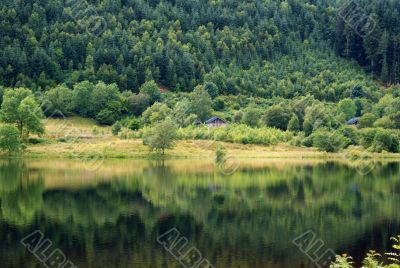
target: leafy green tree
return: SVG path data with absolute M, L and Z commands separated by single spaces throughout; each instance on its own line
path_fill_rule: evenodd
M 372 113 L 365 113 L 359 120 L 358 128 L 368 128 L 372 127 L 374 123 L 377 119 L 376 115 Z
M 44 133 L 44 127 L 42 121 L 44 117 L 41 108 L 35 100 L 31 91 L 27 89 L 23 88 L 18 88 L 18 89 L 6 91 L 3 100 L 1 111 L 1 115 L 2 119 L 5 123 L 13 124 L 19 129 L 20 137 L 28 138 L 30 133 L 35 134 L 40 134 Z
M 150 107 L 144 111 L 142 117 L 144 124 L 148 125 L 149 124 L 153 124 L 157 122 L 165 120 L 166 118 L 170 116 L 172 112 L 171 110 L 166 104 L 157 102 Z
M 72 114 L 73 108 L 73 94 L 71 90 L 64 85 L 60 85 L 47 91 L 44 96 L 43 107 L 44 105 L 46 116 L 68 116 Z
M 289 122 L 288 123 L 287 130 L 295 132 L 297 132 L 301 130 L 300 126 L 300 122 L 296 114 L 293 114 Z
M 143 134 L 143 143 L 148 146 L 153 150 L 159 151 L 163 154 L 165 154 L 165 150 L 168 149 L 173 148 L 177 135 L 177 127 L 175 123 L 169 118 L 157 123 L 152 127 L 145 130 Z
M 136 130 L 140 129 L 141 125 L 141 123 L 140 119 L 133 117 L 128 123 L 128 128 L 134 131 L 136 131 Z
M 358 84 L 354 86 L 351 92 L 351 97 L 352 99 L 359 98 L 363 98 L 365 97 L 365 93 L 361 85 Z
M 345 119 L 348 120 L 356 116 L 357 107 L 353 100 L 349 98 L 347 98 L 342 100 L 338 103 L 338 111 L 339 113 L 343 113 L 345 115 Z
M 17 152 L 21 149 L 22 145 L 20 138 L 20 134 L 17 128 L 11 125 L 6 124 L 0 127 L 0 150 L 5 151 L 7 151 L 10 156 L 13 152 Z
M 378 119 L 374 122 L 373 127 L 379 128 L 392 129 L 396 126 L 389 116 L 383 116 L 383 117 Z
M 390 118 L 393 123 L 393 127 L 397 129 L 400 129 L 400 112 L 398 112 L 390 116 Z
M 280 105 L 275 105 L 268 109 L 265 113 L 262 120 L 267 126 L 277 128 L 282 130 L 286 130 L 288 125 L 288 123 L 291 117 L 291 113 L 289 109 L 285 108 Z
M 83 82 L 76 84 L 74 87 L 72 95 L 72 103 L 73 111 L 80 115 L 85 117 L 90 115 L 91 109 L 91 103 L 89 102 L 94 88 L 94 85 L 88 81 L 83 81 Z
M 120 131 L 121 131 L 122 127 L 122 125 L 120 121 L 115 122 L 112 126 L 112 129 L 111 130 L 113 135 L 116 136 L 117 136 Z
M 211 115 L 213 110 L 212 107 L 212 101 L 210 96 L 206 90 L 201 86 L 197 86 L 191 94 L 190 96 L 191 106 L 191 111 L 192 113 L 197 115 L 200 120 L 203 121 L 207 120 Z
M 259 110 L 258 109 L 254 107 L 249 107 L 245 112 L 243 116 L 242 122 L 247 125 L 253 127 L 257 127 L 259 123 L 261 114 Z
M 184 127 L 186 126 L 186 120 L 190 114 L 191 110 L 190 101 L 186 98 L 184 98 L 176 103 L 172 112 L 173 117 L 175 121 L 179 126 Z
M 91 115 L 95 116 L 103 110 L 106 109 L 110 102 L 121 102 L 120 93 L 118 88 L 116 84 L 112 84 L 108 85 L 102 82 L 98 82 L 100 83 L 96 84 L 90 97 L 89 104 L 90 102 L 91 111 Z M 110 112 L 112 112 L 111 108 L 110 110 L 109 108 Z
M 325 130 L 319 130 L 314 133 L 313 134 L 313 146 L 314 146 L 321 150 L 328 152 L 337 152 L 342 149 L 346 148 L 351 143 L 350 139 L 347 138 L 337 131 L 333 132 Z
M 161 93 L 159 88 L 154 80 L 150 80 L 142 85 L 140 88 L 140 93 L 148 96 L 150 100 L 150 104 L 161 101 Z
M 219 91 L 217 86 L 212 82 L 206 82 L 204 85 L 204 89 L 207 91 L 210 96 L 210 97 L 214 99 L 215 98 L 219 95 Z
M 150 98 L 148 95 L 141 93 L 137 94 L 133 94 L 127 98 L 126 103 L 128 112 L 136 116 L 140 116 L 150 105 Z
M 389 131 L 385 130 L 377 130 L 376 134 L 372 143 L 371 148 L 373 152 L 377 152 L 379 153 L 383 151 L 391 152 L 395 153 L 399 152 L 399 142 Z

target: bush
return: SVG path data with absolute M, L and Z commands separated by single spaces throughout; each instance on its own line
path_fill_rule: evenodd
M 0 127 L 0 150 L 5 151 L 7 151 L 9 155 L 13 153 L 13 152 L 17 152 L 21 150 L 22 146 L 22 144 L 20 138 L 20 134 L 17 128 L 11 125 L 4 125 Z
M 360 138 L 358 133 L 357 130 L 352 127 L 348 126 L 344 126 L 340 129 L 340 133 L 345 137 L 349 139 L 352 145 L 357 145 L 359 144 L 359 140 Z
M 367 113 L 363 115 L 359 120 L 358 128 L 368 128 L 372 127 L 374 123 L 377 119 L 376 115 L 375 115 L 372 113 Z
M 344 136 L 338 131 L 333 132 L 325 130 L 318 130 L 317 132 L 313 134 L 313 146 L 314 146 L 321 150 L 328 152 L 337 152 L 342 149 L 346 148 L 350 145 L 351 141 L 350 139 Z
M 128 128 L 134 131 L 140 129 L 141 125 L 141 123 L 140 119 L 133 117 L 129 122 L 128 124 Z
M 399 152 L 399 143 L 396 137 L 393 136 L 389 131 L 385 130 L 378 130 L 374 138 L 374 139 L 370 149 L 374 152 L 382 153 L 380 152 L 385 151 L 395 153 Z
M 301 130 L 300 127 L 300 123 L 299 119 L 296 114 L 293 114 L 292 117 L 289 122 L 287 128 L 290 131 L 297 132 Z
M 291 117 L 290 110 L 279 105 L 276 105 L 267 110 L 262 120 L 264 121 L 267 126 L 277 128 L 282 130 L 286 130 L 287 128 L 288 123 Z
M 218 145 L 216 148 L 215 153 L 215 162 L 217 166 L 222 166 L 226 161 L 226 150 L 222 145 Z
M 367 149 L 368 148 L 371 146 L 376 134 L 377 130 L 378 129 L 367 128 L 369 129 L 362 129 L 359 133 L 361 137 L 360 139 L 360 143 L 363 147 Z
M 122 126 L 121 122 L 117 121 L 117 122 L 113 124 L 115 125 L 113 125 L 111 130 L 113 135 L 116 136 L 117 136 L 120 131 L 121 131 L 122 127 Z
M 373 127 L 379 128 L 392 129 L 394 128 L 394 124 L 392 120 L 387 116 L 383 116 L 385 117 L 380 118 L 374 122 Z
M 38 144 L 47 143 L 50 141 L 47 139 L 36 137 L 32 137 L 28 139 L 28 143 L 31 144 Z
M 163 154 L 165 153 L 165 149 L 168 149 L 173 147 L 176 136 L 176 132 L 177 128 L 174 122 L 169 118 L 161 122 L 157 123 L 152 127 L 145 130 L 143 134 L 143 144 L 149 146 L 153 150 L 159 151 Z
M 260 128 L 252 128 L 246 125 L 242 124 L 231 124 L 225 127 L 209 128 L 205 126 L 196 127 L 192 126 L 186 128 L 182 128 L 178 130 L 178 139 L 203 139 L 246 144 L 276 145 L 280 142 L 288 142 L 293 138 L 293 134 L 290 132 L 286 132 L 273 128 L 262 127 Z
M 117 118 L 114 112 L 108 109 L 104 109 L 99 113 L 97 114 L 96 119 L 100 124 L 109 125 L 111 125 L 115 123 L 117 119 Z

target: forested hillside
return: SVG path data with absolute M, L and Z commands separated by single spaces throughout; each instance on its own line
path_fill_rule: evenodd
M 170 136 L 182 139 L 212 139 L 222 141 L 270 145 L 285 142 L 300 146 L 314 146 L 327 151 L 337 151 L 352 145 L 358 145 L 375 152 L 398 152 L 400 132 L 400 58 L 400 2 L 393 0 L 374 1 L 294 0 L 256 0 L 252 1 L 220 0 L 199 1 L 191 0 L 95 0 L 89 1 L 63 0 L 7 0 L 0 3 L 0 95 L 2 122 L 14 125 L 4 130 L 4 137 L 15 136 L 26 138 L 31 134 L 43 134 L 44 126 L 40 124 L 42 114 L 51 117 L 76 115 L 95 119 L 100 124 L 113 125 L 113 134 L 125 138 L 144 138 L 145 143 L 150 144 L 171 130 L 180 130 Z M 232 124 L 228 127 L 211 131 L 195 126 L 212 116 L 219 116 Z M 355 117 L 360 131 L 345 126 L 347 121 Z
M 120 89 L 136 91 L 147 80 L 154 80 L 173 91 L 192 91 L 195 86 L 206 81 L 212 81 L 218 86 L 219 94 L 231 94 L 242 93 L 266 97 L 275 96 L 292 97 L 309 91 L 318 98 L 336 100 L 342 97 L 339 91 L 336 97 L 328 96 L 331 83 L 343 84 L 361 72 L 353 65 L 335 58 L 333 52 L 335 47 L 338 55 L 355 59 L 368 70 L 372 67 L 374 74 L 385 82 L 397 82 L 399 78 L 399 13 L 400 3 L 394 0 L 376 1 L 362 1 L 367 12 L 377 14 L 378 25 L 365 41 L 346 23 L 337 14 L 335 1 L 317 0 L 312 1 L 300 0 L 281 1 L 277 0 L 238 1 L 234 0 L 195 1 L 179 0 L 174 1 L 110 0 L 94 0 L 87 3 L 91 11 L 105 20 L 104 28 L 94 33 L 88 31 L 88 12 L 80 9 L 83 5 L 71 4 L 76 1 L 55 0 L 9 1 L 0 2 L 0 83 L 9 87 L 22 86 L 45 89 L 64 83 L 69 86 L 84 80 L 95 82 L 101 80 L 107 83 L 117 83 Z

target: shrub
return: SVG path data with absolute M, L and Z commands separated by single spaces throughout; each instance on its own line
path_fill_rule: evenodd
M 357 130 L 352 127 L 348 126 L 344 126 L 340 129 L 340 133 L 345 137 L 349 139 L 352 145 L 356 145 L 359 144 L 359 140 L 360 138 L 358 133 Z
M 350 139 L 349 139 L 344 136 L 338 131 L 333 132 L 325 130 L 318 130 L 317 132 L 313 134 L 313 146 L 314 146 L 321 150 L 328 152 L 337 152 L 342 149 L 348 147 L 351 142 Z
M 286 130 L 287 128 L 288 123 L 291 117 L 290 110 L 281 106 L 282 105 L 276 105 L 267 110 L 262 120 L 264 121 L 267 126 L 274 127 L 282 130 Z
M 20 138 L 20 134 L 17 128 L 11 125 L 4 125 L 0 127 L 0 150 L 5 151 L 7 151 L 9 155 L 13 153 L 13 152 L 17 152 L 21 150 L 22 144 Z
M 372 113 L 367 113 L 363 115 L 359 120 L 358 128 L 368 128 L 372 127 L 374 123 L 377 119 L 376 115 L 375 115 Z
M 379 128 L 392 129 L 394 128 L 394 124 L 392 120 L 387 116 L 385 116 L 381 118 L 377 119 L 373 125 L 374 127 Z
M 247 125 L 253 127 L 259 126 L 258 125 L 260 118 L 260 113 L 258 109 L 254 108 L 250 108 L 244 113 L 243 117 L 242 122 Z
M 143 84 L 140 88 L 140 93 L 148 96 L 151 104 L 152 104 L 161 100 L 161 93 L 159 88 L 155 82 L 156 81 L 151 80 Z
M 371 146 L 371 151 L 376 152 L 381 153 L 379 152 L 385 151 L 395 153 L 399 152 L 399 144 L 398 140 L 388 131 L 382 129 L 377 131 Z
M 182 128 L 178 130 L 178 139 L 204 139 L 228 142 L 232 142 L 246 144 L 274 145 L 280 142 L 287 142 L 293 138 L 293 134 L 290 132 L 286 132 L 273 128 L 262 127 L 260 128 L 252 128 L 246 125 L 242 124 L 231 124 L 225 127 L 209 128 L 205 126 L 198 126 L 200 127 L 191 126 L 186 128 Z
M 107 109 L 104 109 L 97 114 L 96 119 L 100 124 L 109 125 L 111 125 L 115 123 L 117 119 L 117 118 L 114 112 L 106 108 Z
M 160 151 L 163 155 L 166 149 L 172 148 L 177 135 L 176 134 L 176 130 L 177 128 L 174 122 L 169 118 L 161 122 L 156 123 L 153 127 L 146 129 L 143 134 L 143 144 L 149 146 L 153 150 Z
M 136 130 L 140 129 L 141 125 L 140 119 L 134 117 L 129 121 L 128 126 L 128 128 L 135 131 Z
M 122 126 L 121 122 L 117 121 L 117 122 L 113 124 L 115 125 L 113 125 L 111 130 L 113 135 L 116 136 L 117 136 L 120 131 L 121 131 L 122 127 Z
M 297 132 L 301 130 L 300 127 L 300 123 L 299 119 L 296 114 L 293 114 L 292 117 L 289 122 L 287 128 L 290 131 Z
M 360 146 L 361 144 L 364 148 L 368 148 L 371 146 L 374 139 L 375 135 L 377 131 L 377 129 L 369 128 L 365 129 L 363 129 L 360 131 L 359 132 L 361 138 L 360 139 Z
M 216 148 L 215 153 L 215 162 L 217 166 L 221 166 L 221 165 L 225 164 L 226 160 L 226 150 L 223 146 L 219 144 Z

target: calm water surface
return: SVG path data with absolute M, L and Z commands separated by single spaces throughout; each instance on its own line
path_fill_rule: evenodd
M 174 227 L 216 267 L 289 267 L 316 267 L 291 241 L 310 229 L 325 243 L 324 248 L 329 248 L 338 253 L 348 252 L 358 260 L 370 249 L 382 251 L 390 250 L 389 237 L 400 233 L 400 166 L 397 162 L 380 164 L 367 176 L 361 176 L 353 166 L 337 163 L 293 161 L 250 162 L 242 164 L 240 169 L 231 176 L 223 176 L 211 162 L 187 160 L 159 162 L 114 160 L 105 162 L 96 172 L 87 171 L 81 163 L 74 161 L 35 160 L 31 161 L 0 161 L 0 267 L 45 267 L 20 242 L 22 238 L 36 230 L 40 231 L 78 267 L 119 267 L 123 268 L 144 267 L 181 267 L 178 261 L 157 242 L 157 237 Z

